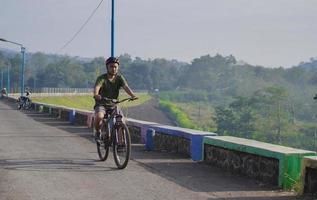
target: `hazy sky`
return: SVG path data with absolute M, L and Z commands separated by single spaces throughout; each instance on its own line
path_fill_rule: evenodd
M 307 61 L 312 57 L 317 57 L 317 0 L 116 0 L 116 26 L 115 55 L 125 53 L 143 58 L 166 58 L 189 62 L 194 58 L 207 54 L 214 55 L 218 53 L 224 55 L 233 55 L 239 60 L 268 67 L 289 67 L 297 64 L 302 61 Z M 48 53 L 56 53 L 74 34 L 97 6 L 100 0 L 0 0 L 0 38 L 16 41 L 24 44 L 30 52 L 42 51 Z M 110 40 L 111 0 L 105 0 L 89 23 L 73 42 L 60 53 L 75 56 L 91 57 L 102 56 L 110 56 Z M 0 47 L 19 50 L 16 46 L 0 43 Z

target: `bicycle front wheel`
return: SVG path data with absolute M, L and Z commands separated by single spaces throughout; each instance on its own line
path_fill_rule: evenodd
M 113 148 L 114 160 L 118 168 L 118 169 L 122 169 L 126 168 L 130 158 L 131 146 L 131 141 L 129 132 L 128 128 L 124 123 L 120 123 L 120 124 L 114 126 L 112 131 L 114 131 L 112 135 L 114 135 L 113 146 Z
M 97 142 L 96 140 L 98 154 L 100 161 L 104 161 L 107 160 L 109 152 L 110 140 L 109 142 L 110 138 L 106 135 L 109 133 L 105 124 L 101 125 L 103 126 L 101 130 L 103 131 L 100 134 L 100 138 Z

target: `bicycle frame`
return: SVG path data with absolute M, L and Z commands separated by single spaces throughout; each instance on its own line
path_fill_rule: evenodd
M 104 120 L 103 118 L 103 124 L 104 122 L 107 128 L 106 132 L 111 136 L 111 139 L 113 139 L 112 131 L 113 127 L 117 125 L 118 123 L 122 123 L 122 120 L 117 120 L 117 118 L 121 118 L 123 117 L 119 114 L 118 113 L 118 108 L 116 105 L 112 110 L 110 114 L 106 111 L 105 116 Z M 117 137 L 116 137 L 117 139 L 119 138 Z M 118 142 L 117 140 L 116 142 Z

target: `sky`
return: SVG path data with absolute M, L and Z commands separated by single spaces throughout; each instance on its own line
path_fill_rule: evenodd
M 127 53 L 134 57 L 138 56 L 144 59 L 163 58 L 189 62 L 198 57 L 208 54 L 212 56 L 218 53 L 225 56 L 232 55 L 238 59 L 253 65 L 260 65 L 266 67 L 290 67 L 317 57 L 317 0 L 115 0 L 115 56 Z M 90 21 L 73 41 L 61 51 L 58 50 L 74 35 L 97 6 L 101 0 L 0 0 L 0 38 L 22 43 L 26 47 L 28 52 L 35 52 L 54 53 L 91 58 L 101 56 L 106 57 L 110 56 L 111 33 L 111 0 L 105 0 Z M 15 50 L 20 50 L 17 46 L 1 42 L 0 47 Z

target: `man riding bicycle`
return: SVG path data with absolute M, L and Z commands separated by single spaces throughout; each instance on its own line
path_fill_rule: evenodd
M 112 101 L 104 100 L 104 98 L 113 99 L 117 99 L 119 95 L 119 91 L 122 87 L 128 95 L 133 99 L 137 99 L 133 92 L 128 85 L 125 79 L 122 75 L 118 73 L 120 63 L 118 58 L 114 57 L 109 57 L 105 62 L 107 70 L 107 73 L 100 75 L 95 82 L 94 91 L 95 107 L 94 105 L 95 115 L 95 128 L 96 132 L 95 139 L 98 140 L 101 132 L 102 121 L 107 111 L 114 109 Z M 119 110 L 121 116 L 123 116 L 121 110 Z

